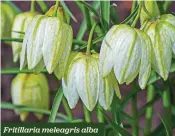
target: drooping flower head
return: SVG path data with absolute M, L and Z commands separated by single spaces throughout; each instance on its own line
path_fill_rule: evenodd
M 171 65 L 172 55 L 173 52 L 175 56 L 175 18 L 173 15 L 169 14 L 166 14 L 161 16 L 156 20 L 147 20 L 142 26 L 142 28 L 147 34 L 150 38 L 152 42 L 152 68 L 165 80 L 167 80 Z
M 48 110 L 49 106 L 49 92 L 48 83 L 46 77 L 42 74 L 37 74 L 39 75 L 33 74 L 19 74 L 13 79 L 11 89 L 12 100 L 13 104 L 17 105 L 33 107 L 33 108 L 42 109 Z M 26 120 L 26 119 L 29 114 L 29 112 L 18 112 L 16 111 L 17 114 L 19 114 L 22 121 Z M 42 114 L 34 113 L 35 116 L 39 119 L 41 119 L 43 115 Z
M 16 16 L 13 23 L 11 35 L 12 38 L 23 38 L 24 36 L 23 32 L 24 34 L 26 30 L 26 29 L 33 18 L 38 14 L 40 13 L 34 12 L 23 12 L 25 13 L 21 13 Z M 22 47 L 22 43 L 16 42 L 12 42 L 13 59 L 14 62 L 17 62 L 18 58 L 19 58 Z
M 39 15 L 35 16 L 35 17 L 29 25 L 26 31 L 23 43 L 21 55 L 20 60 L 20 69 L 24 68 L 26 64 L 28 65 L 28 69 L 33 69 L 37 72 L 41 70 L 45 67 L 49 73 L 51 73 L 58 68 L 63 70 L 57 70 L 57 73 L 60 72 L 57 77 L 60 79 L 64 76 L 65 68 L 71 49 L 72 45 L 73 34 L 71 26 L 69 26 L 66 22 L 64 18 L 64 13 L 62 8 L 58 8 L 57 12 L 57 16 L 54 16 L 53 8 L 51 8 L 46 15 Z
M 151 41 L 149 37 L 142 31 L 131 27 L 127 25 L 122 24 L 120 25 L 114 25 L 109 31 L 105 37 L 103 41 L 102 46 L 100 52 L 100 67 L 103 76 L 107 76 L 112 70 L 113 68 L 116 77 L 119 83 L 122 84 L 125 82 L 128 84 L 134 80 L 139 73 L 139 84 L 142 89 L 144 89 L 145 88 L 150 75 L 151 69 Z
M 79 53 L 75 55 L 70 55 L 72 60 L 70 64 L 67 68 L 68 68 L 68 71 L 66 75 L 62 80 L 63 90 L 65 96 L 68 101 L 70 108 L 74 108 L 76 105 L 78 101 L 79 97 L 80 97 L 82 101 L 87 108 L 88 110 L 92 111 L 94 108 L 98 100 L 102 108 L 107 109 L 111 104 L 113 99 L 114 91 L 115 90 L 117 94 L 118 97 L 121 97 L 117 81 L 116 80 L 112 73 L 108 76 L 103 78 L 100 74 L 99 67 L 99 59 L 98 54 L 86 55 L 88 54 L 83 53 Z

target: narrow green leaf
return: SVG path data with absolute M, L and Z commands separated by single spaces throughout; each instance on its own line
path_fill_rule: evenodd
M 67 6 L 64 1 L 60 1 L 61 4 L 65 10 L 76 23 L 77 21 L 75 17 L 72 13 Z
M 83 21 L 80 26 L 79 30 L 76 37 L 77 40 L 82 40 L 82 38 L 83 38 L 87 28 L 86 25 L 86 20 L 83 20 Z M 99 1 L 95 1 L 92 3 L 92 7 L 96 10 L 99 8 L 100 2 Z M 92 19 L 94 14 L 91 12 L 90 13 L 90 16 Z M 78 2 L 76 1 L 77 6 L 78 4 Z M 79 8 L 82 10 L 82 7 Z M 80 3 L 79 5 L 81 5 Z
M 86 7 L 92 12 L 93 12 L 96 17 L 99 18 L 99 15 L 97 11 L 89 4 L 83 1 L 80 1 L 80 3 L 81 3 Z
M 110 29 L 109 28 L 110 22 L 110 1 L 100 1 L 100 5 L 101 19 L 102 23 L 106 30 Z
M 6 74 L 6 75 L 11 74 L 25 73 L 34 73 L 34 71 L 33 70 L 29 70 L 26 68 L 20 71 L 20 69 L 16 67 L 12 68 L 1 69 L 1 75 Z M 47 73 L 47 71 L 48 70 L 44 69 L 40 72 L 45 73 Z
M 14 9 L 16 13 L 21 13 L 22 11 L 14 4 L 12 3 L 14 2 L 8 1 L 4 1 Z
M 58 111 L 60 105 L 63 95 L 62 87 L 60 87 L 54 99 L 54 100 L 51 111 L 48 122 L 54 122 L 55 121 L 56 115 Z
M 122 20 L 121 24 L 127 24 L 132 21 L 132 20 L 137 14 L 139 6 L 137 6 L 133 12 L 123 21 Z
M 13 32 L 21 34 L 25 34 L 25 32 L 15 31 L 11 31 Z
M 170 1 L 165 1 L 163 5 L 163 8 L 165 12 L 166 13 L 169 7 L 172 3 L 174 1 L 172 1 L 168 0 Z
M 104 117 L 115 131 L 118 133 L 119 133 L 123 136 L 132 136 L 132 135 L 119 125 L 115 124 L 103 111 L 102 113 Z
M 10 41 L 21 42 L 22 44 L 23 40 L 22 38 L 1 38 L 1 41 Z
M 119 22 L 119 18 L 118 14 L 115 9 L 115 7 L 118 5 L 112 4 L 110 7 L 110 17 L 113 23 L 114 24 L 118 24 Z
M 23 41 L 23 39 L 21 38 L 1 38 L 1 41 L 13 41 L 22 43 Z M 87 44 L 87 42 L 82 40 L 75 40 L 74 38 L 73 43 L 73 44 L 77 44 L 82 45 Z M 20 33 L 24 33 L 22 32 L 17 32 Z
M 44 2 L 46 1 L 41 0 L 37 1 L 37 2 L 43 13 L 45 13 L 49 10 L 47 4 Z
M 138 116 L 140 116 L 144 114 L 147 108 L 154 104 L 156 101 L 160 99 L 160 95 L 157 93 L 152 100 L 146 103 L 141 109 Z
M 0 106 L 2 110 L 3 109 L 13 110 L 22 111 L 31 112 L 43 114 L 50 115 L 50 111 L 48 110 L 41 109 L 29 107 L 27 106 L 16 105 L 6 102 L 1 102 Z M 57 112 L 56 116 L 61 118 L 65 120 L 69 120 L 68 119 L 64 114 L 58 113 Z
M 166 131 L 166 135 L 168 136 L 172 136 L 172 132 L 170 127 L 166 120 L 162 117 L 161 116 L 161 115 L 157 113 L 159 117 L 163 124 Z

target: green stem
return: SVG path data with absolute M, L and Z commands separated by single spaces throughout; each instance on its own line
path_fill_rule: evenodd
M 103 109 L 100 105 L 99 103 L 97 106 L 97 113 L 96 111 L 97 115 L 97 118 L 99 122 L 99 123 L 103 123 L 104 121 L 104 117 L 102 113 L 103 112 L 105 111 Z
M 145 124 L 144 135 L 148 136 L 146 135 L 150 134 L 152 126 L 151 127 L 152 122 L 153 110 L 153 105 L 151 105 L 147 107 L 146 112 L 146 120 Z M 147 102 L 149 102 L 153 100 L 154 98 L 154 90 L 155 92 L 154 87 L 153 85 L 149 85 L 147 91 Z
M 90 32 L 91 26 L 92 28 L 91 20 L 90 16 L 89 11 L 84 5 L 83 7 L 83 11 L 86 22 L 87 28 Z
M 1 102 L 0 107 L 2 108 L 0 109 L 12 110 L 23 111 L 37 113 L 48 115 L 50 115 L 51 111 L 44 109 L 40 109 L 27 106 L 17 105 L 15 105 L 11 103 L 5 102 Z M 61 118 L 67 121 L 68 121 L 68 117 L 61 113 L 57 113 L 56 116 Z
M 63 97 L 62 102 L 65 110 L 69 120 L 70 121 L 74 120 L 73 119 L 73 117 L 70 109 L 65 98 L 66 97 Z
M 89 123 L 91 122 L 91 117 L 90 113 L 86 107 L 87 106 L 83 105 L 83 108 L 85 119 L 86 122 Z
M 164 84 L 163 97 L 163 104 L 165 113 L 163 114 L 165 114 L 165 118 L 167 122 L 169 125 L 170 127 L 172 123 L 172 122 L 171 118 L 172 120 L 171 109 L 171 98 L 170 93 L 169 82 L 167 81 L 166 80 Z
M 55 96 L 51 111 L 48 122 L 55 122 L 56 115 L 58 111 L 58 109 L 60 105 L 63 95 L 63 92 L 61 87 L 57 92 L 56 96 Z
M 35 12 L 35 0 L 32 0 L 31 3 L 30 10 L 31 12 Z
M 133 136 L 138 136 L 139 135 L 139 131 L 138 118 L 137 102 L 137 92 L 134 96 L 133 94 L 132 101 L 132 118 L 133 116 L 132 125 L 132 132 Z M 137 89 L 136 83 L 134 82 L 132 86 L 132 90 L 134 93 Z
M 92 28 L 90 32 L 87 46 L 86 54 L 89 55 L 90 55 L 90 50 L 92 42 L 93 34 L 94 36 L 94 31 L 98 23 L 95 23 Z
M 166 13 L 169 7 L 172 3 L 174 1 L 165 1 L 163 5 L 164 12 Z
M 53 13 L 53 17 L 54 15 L 56 18 L 57 14 L 57 11 L 60 5 L 60 1 L 58 0 L 56 0 L 55 8 Z
M 38 1 L 37 2 L 43 12 L 44 13 L 45 13 L 49 10 L 47 4 L 44 2 L 46 1 L 40 0 Z
M 131 27 L 135 27 L 137 23 L 140 16 L 141 10 L 143 3 L 142 1 L 139 6 L 138 12 L 137 15 L 134 20 L 131 26 Z
M 135 9 L 137 5 L 137 1 L 136 0 L 132 0 L 132 5 L 131 12 L 132 14 Z

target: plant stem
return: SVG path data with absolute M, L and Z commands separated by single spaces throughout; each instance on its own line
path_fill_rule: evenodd
M 63 92 L 61 87 L 57 92 L 56 96 L 55 96 L 51 111 L 48 122 L 54 122 L 56 117 L 57 112 L 61 102 L 62 96 L 63 98 Z
M 134 11 L 137 5 L 137 1 L 136 0 L 132 0 L 132 4 L 131 13 Z
M 99 103 L 97 106 L 97 118 L 99 123 L 103 123 L 104 122 L 104 118 L 102 112 L 104 112 L 102 107 L 101 107 Z
M 153 110 L 153 105 L 151 105 L 147 107 L 146 112 L 146 123 L 145 124 L 144 135 L 148 136 L 146 135 L 150 134 L 151 130 L 152 125 L 151 127 L 152 122 Z M 149 102 L 153 100 L 154 98 L 154 90 L 155 92 L 154 87 L 153 85 L 149 85 L 147 91 L 147 102 Z
M 70 121 L 74 120 L 73 119 L 73 117 L 70 109 L 65 98 L 66 97 L 63 97 L 62 102 L 65 110 L 69 120 Z
M 1 102 L 0 106 L 2 110 L 3 109 L 13 110 L 22 111 L 37 113 L 48 115 L 50 115 L 51 111 L 48 110 L 35 108 L 27 106 L 15 105 L 11 103 L 5 102 Z M 61 118 L 67 121 L 68 121 L 68 117 L 61 113 L 57 113 L 56 116 Z
M 48 7 L 46 3 L 44 2 L 46 1 L 41 0 L 37 1 L 37 2 L 44 14 L 45 13 L 48 11 Z
M 139 6 L 138 12 L 137 15 L 134 20 L 131 26 L 131 27 L 135 27 L 137 23 L 140 16 L 141 10 L 143 3 L 142 1 Z
M 132 125 L 132 132 L 133 136 L 138 136 L 139 134 L 138 120 L 138 116 L 137 103 L 137 93 L 133 95 L 132 100 L 132 118 L 133 116 Z M 134 82 L 132 86 L 132 90 L 134 93 L 137 89 L 136 83 Z
M 169 125 L 170 127 L 172 123 L 172 122 L 171 118 L 172 120 L 171 109 L 171 100 L 170 93 L 169 82 L 167 81 L 166 80 L 164 84 L 163 97 L 163 104 L 165 113 L 163 114 L 165 114 L 165 118 L 167 122 Z
M 83 9 L 84 17 L 85 18 L 88 31 L 90 31 L 91 27 L 92 27 L 90 15 L 88 9 L 84 6 L 81 8 Z
M 30 10 L 31 12 L 35 12 L 35 0 L 31 0 Z
M 165 1 L 163 5 L 164 12 L 166 13 L 169 7 L 172 3 L 174 1 Z
M 60 1 L 58 0 L 56 0 L 55 8 L 54 11 L 53 16 L 57 16 L 57 12 L 58 8 L 60 5 Z
M 93 34 L 94 36 L 94 31 L 98 23 L 95 23 L 92 28 L 90 32 L 87 46 L 86 54 L 89 55 L 90 55 L 90 50 L 92 42 Z
M 85 119 L 86 122 L 89 123 L 91 122 L 91 117 L 90 113 L 86 107 L 87 106 L 83 105 L 83 108 Z

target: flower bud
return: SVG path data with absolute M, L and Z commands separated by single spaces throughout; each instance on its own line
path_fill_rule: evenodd
M 19 74 L 13 79 L 11 89 L 12 100 L 13 104 L 18 105 L 28 106 L 34 108 L 40 109 L 44 109 L 48 110 L 49 102 L 49 98 L 48 83 L 46 77 L 42 74 L 34 75 L 36 74 Z M 20 117 L 22 121 L 26 120 L 26 119 L 29 114 L 29 112 L 25 112 L 21 111 L 21 112 L 16 111 L 16 113 L 20 114 Z M 34 113 L 34 114 L 39 120 L 41 119 L 43 115 L 42 114 Z
M 11 30 L 13 22 L 14 19 L 17 13 L 14 8 L 9 5 L 10 4 L 5 3 L 1 3 L 0 5 L 1 13 L 1 30 L 0 37 L 3 38 L 10 38 L 11 36 Z M 11 43 L 9 42 L 5 42 L 10 45 Z
M 21 56 L 20 61 L 20 69 L 21 69 L 26 65 L 24 64 L 28 64 L 28 69 L 35 69 L 36 71 L 40 71 L 45 66 L 48 72 L 51 73 L 56 69 L 57 65 L 65 65 L 64 62 L 66 60 L 70 53 L 72 45 L 73 34 L 71 26 L 70 26 L 64 22 L 65 21 L 60 18 L 62 17 L 50 17 L 46 15 L 37 15 L 32 21 L 29 25 L 26 32 L 23 43 Z
M 165 80 L 167 80 L 171 65 L 172 56 L 172 52 L 174 52 L 175 55 L 175 18 L 173 15 L 169 14 L 165 14 L 155 21 L 148 21 L 143 29 L 148 35 L 150 38 L 152 42 L 152 50 L 153 48 L 152 55 L 152 66 L 155 71 Z
M 150 20 L 151 19 L 150 16 L 152 16 L 152 17 L 156 17 L 160 16 L 160 12 L 159 7 L 157 3 L 157 1 L 140 1 L 140 3 L 143 2 L 143 4 L 144 4 L 147 11 L 148 11 L 150 15 L 149 17 L 148 14 L 148 12 L 147 14 L 143 8 L 142 7 L 141 11 L 140 20 L 142 25 L 146 20 Z
M 150 75 L 151 69 L 151 41 L 150 39 L 144 32 L 126 25 L 122 24 L 123 25 L 116 25 L 111 28 L 105 37 L 102 43 L 102 46 L 100 52 L 100 68 L 102 72 L 102 76 L 104 77 L 108 75 L 111 71 L 113 67 L 114 68 L 114 72 L 119 84 L 123 84 L 125 82 L 128 84 L 134 80 L 138 74 L 139 72 L 139 84 L 142 89 L 144 89 L 145 88 Z
M 12 32 L 11 34 L 12 38 L 23 38 L 24 36 L 24 34 L 20 33 L 17 32 L 23 32 L 25 33 L 27 27 L 31 21 L 38 13 L 36 12 L 25 12 L 20 14 L 19 14 L 15 17 L 12 28 Z M 22 43 L 16 42 L 12 42 L 13 59 L 14 62 L 17 62 L 18 58 L 19 58 L 22 47 Z

